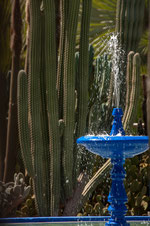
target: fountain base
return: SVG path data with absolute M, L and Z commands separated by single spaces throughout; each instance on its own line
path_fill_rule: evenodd
M 120 221 L 122 222 L 116 222 L 116 219 L 111 219 L 113 220 L 110 219 L 108 223 L 105 224 L 105 226 L 130 226 L 130 224 L 125 221 L 124 222 Z

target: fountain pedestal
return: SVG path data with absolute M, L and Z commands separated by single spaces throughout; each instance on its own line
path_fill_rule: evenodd
M 125 163 L 125 159 L 123 155 L 123 153 L 120 149 L 120 151 L 115 152 L 111 159 L 112 166 L 111 175 L 112 182 L 110 192 L 108 197 L 108 201 L 110 204 L 108 210 L 111 216 L 108 223 L 105 224 L 108 225 L 120 225 L 129 226 L 125 219 L 125 215 L 127 211 L 127 208 L 125 204 L 128 201 L 124 185 L 124 181 L 126 173 L 124 169 L 123 164 Z M 122 119 L 123 113 L 121 109 L 116 109 L 115 107 L 112 114 L 114 118 L 112 127 L 110 135 L 112 136 L 116 136 L 118 134 L 122 136 L 126 135 L 125 134 L 122 123 Z
M 121 225 L 125 226 L 129 226 L 125 219 L 125 215 L 127 211 L 127 208 L 125 204 L 127 201 L 127 197 L 123 182 L 125 177 L 125 171 L 123 167 L 126 158 L 130 158 L 142 153 L 146 151 L 149 147 L 148 142 L 149 140 L 147 136 L 125 136 L 125 132 L 123 128 L 121 118 L 122 120 L 123 113 L 120 108 L 114 108 L 112 114 L 114 119 L 110 136 L 87 136 L 81 137 L 77 139 L 77 143 L 82 145 L 88 149 L 92 153 L 99 155 L 104 158 L 110 158 L 112 163 L 112 167 L 111 176 L 112 182 L 110 192 L 108 198 L 109 203 L 110 201 L 109 212 L 111 217 L 105 226 L 112 225 L 121 226 Z
M 108 223 L 105 224 L 108 225 L 120 225 L 129 226 L 125 219 L 125 215 L 127 211 L 127 206 L 126 208 L 125 204 L 127 201 L 127 197 L 126 192 L 124 186 L 125 171 L 123 167 L 123 165 L 125 161 L 123 157 L 118 159 L 117 157 L 111 160 L 112 164 L 111 176 L 112 182 L 110 192 L 108 198 L 110 205 L 108 209 L 109 212 L 111 216 Z

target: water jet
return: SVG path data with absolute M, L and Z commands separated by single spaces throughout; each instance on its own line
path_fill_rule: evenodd
M 131 158 L 146 151 L 149 147 L 148 140 L 149 140 L 147 136 L 126 136 L 123 127 L 122 123 L 122 119 L 123 113 L 121 108 L 114 108 L 112 114 L 114 118 L 112 128 L 109 136 L 84 136 L 77 139 L 77 143 L 83 146 L 88 150 L 93 153 L 99 155 L 104 158 L 110 158 L 112 165 L 111 176 L 112 182 L 108 199 L 110 205 L 108 209 L 111 216 L 109 220 L 105 225 L 118 225 L 129 226 L 130 224 L 126 222 L 125 215 L 127 211 L 127 208 L 125 204 L 127 201 L 127 197 L 123 182 L 126 174 L 123 165 L 126 158 Z

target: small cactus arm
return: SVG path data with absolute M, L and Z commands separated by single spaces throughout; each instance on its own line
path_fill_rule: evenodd
M 27 96 L 28 91 L 28 87 L 27 76 L 25 72 L 23 70 L 19 72 L 18 77 L 18 91 L 17 95 L 18 113 L 18 124 L 19 134 L 19 138 L 21 149 L 24 164 L 27 170 L 29 175 L 32 177 L 34 176 L 34 171 L 32 163 L 32 156 L 30 150 L 31 150 L 31 146 L 30 133 L 28 125 L 28 94 Z

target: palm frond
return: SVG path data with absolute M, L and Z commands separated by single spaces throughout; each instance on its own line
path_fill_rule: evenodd
M 94 45 L 93 46 L 95 50 L 95 56 L 96 56 L 101 53 L 103 53 L 106 49 L 107 48 L 106 44 L 110 36 L 115 29 L 116 8 L 116 6 L 117 0 L 93 0 L 92 7 L 91 21 L 90 28 L 90 43 Z

